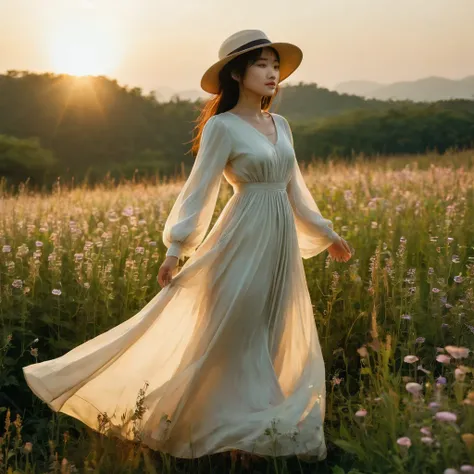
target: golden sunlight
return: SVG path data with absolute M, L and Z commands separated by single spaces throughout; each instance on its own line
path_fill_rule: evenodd
M 104 24 L 96 27 L 90 20 L 83 18 L 76 18 L 66 22 L 52 34 L 50 50 L 52 65 L 55 72 L 80 76 L 89 75 L 107 75 L 112 73 L 117 66 L 120 56 L 120 41 L 117 36 L 106 29 Z

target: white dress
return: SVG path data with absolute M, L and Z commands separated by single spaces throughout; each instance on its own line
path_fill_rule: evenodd
M 140 440 L 151 448 L 179 457 L 190 458 L 236 449 L 263 455 L 285 456 L 304 453 L 323 460 L 327 454 L 323 428 L 325 409 L 325 370 L 302 260 L 320 254 L 338 238 L 329 220 L 323 218 L 303 179 L 295 157 L 292 134 L 288 122 L 282 115 L 271 113 L 278 133 L 275 144 L 248 122 L 230 111 L 209 118 L 203 130 L 199 151 L 189 177 L 176 200 L 165 225 L 162 237 L 170 255 L 190 257 L 170 283 L 133 317 L 57 358 L 23 367 L 24 375 L 31 390 L 53 410 L 71 415 L 97 431 L 100 416 L 106 415 L 108 431 L 124 439 Z M 215 207 L 223 174 L 233 188 L 234 193 L 205 239 Z M 145 410 L 140 420 L 132 420 L 140 389 L 145 389 L 142 401 Z

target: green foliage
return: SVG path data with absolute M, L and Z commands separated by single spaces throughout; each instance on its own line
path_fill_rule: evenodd
M 320 121 L 313 125 L 303 124 L 294 127 L 295 145 L 298 156 L 306 160 L 312 157 L 324 157 L 336 156 L 352 159 L 358 155 L 368 156 L 414 154 L 423 154 L 430 151 L 444 153 L 450 149 L 465 149 L 474 147 L 474 110 L 450 110 L 436 103 L 425 105 L 423 108 L 405 105 L 379 111 L 366 111 L 362 110 L 344 113 L 339 116 Z
M 42 182 L 47 175 L 53 168 L 57 161 L 51 152 L 42 148 L 37 138 L 23 139 L 0 135 L 0 175 L 4 177 L 12 184 L 19 184 L 27 179 L 33 184 L 38 184 Z

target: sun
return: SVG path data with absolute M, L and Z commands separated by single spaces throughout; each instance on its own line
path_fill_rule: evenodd
M 95 28 L 93 23 L 78 19 L 71 20 L 62 24 L 51 37 L 50 51 L 52 66 L 55 72 L 69 74 L 77 76 L 111 74 L 116 67 L 120 56 L 120 41 L 116 41 L 116 35 L 107 34 L 104 29 Z

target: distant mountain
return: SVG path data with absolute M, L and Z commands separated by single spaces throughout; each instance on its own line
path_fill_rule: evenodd
M 463 79 L 457 80 L 453 80 L 441 77 L 433 76 L 414 81 L 406 81 L 389 84 L 383 84 L 370 81 L 350 81 L 338 84 L 334 89 L 336 92 L 362 96 L 368 98 L 372 98 L 380 100 L 410 100 L 418 102 L 423 101 L 431 102 L 440 100 L 461 99 L 474 100 L 474 76 L 468 76 Z
M 156 99 L 160 102 L 169 102 L 169 101 L 171 97 L 175 92 L 172 88 L 163 86 L 155 89 L 153 90 Z
M 376 90 L 384 86 L 384 84 L 378 83 L 373 81 L 356 80 L 352 81 L 349 81 L 338 84 L 334 89 L 338 93 L 342 94 L 346 93 L 347 94 L 360 96 L 367 97 L 371 94 Z
M 169 87 L 159 87 L 154 90 L 156 99 L 160 102 L 169 102 L 173 96 L 178 97 L 183 100 L 189 100 L 194 102 L 199 98 L 207 98 L 210 96 L 206 92 L 198 90 L 191 90 L 177 91 Z

